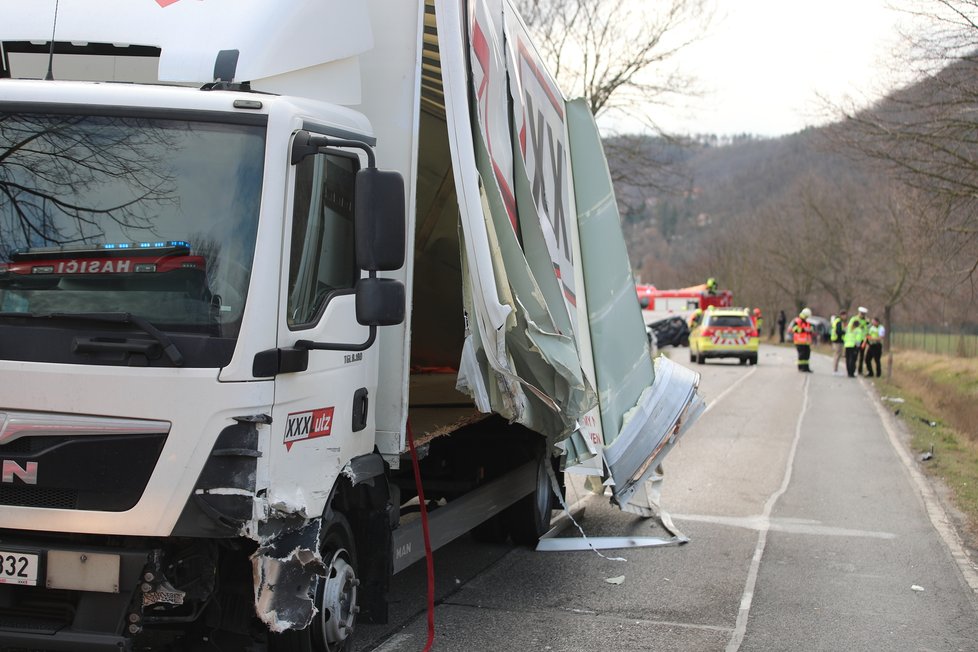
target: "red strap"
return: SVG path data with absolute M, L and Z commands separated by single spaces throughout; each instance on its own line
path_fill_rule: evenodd
M 428 636 L 424 652 L 430 652 L 434 639 L 434 570 L 428 523 L 428 516 L 421 478 L 420 469 L 414 442 L 413 434 L 409 421 L 407 427 L 407 436 L 412 462 L 420 507 L 427 571 L 427 618 Z

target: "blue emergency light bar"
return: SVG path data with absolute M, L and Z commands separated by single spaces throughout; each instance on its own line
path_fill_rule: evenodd
M 10 257 L 12 261 L 21 261 L 47 259 L 60 259 L 82 257 L 96 257 L 129 255 L 136 256 L 155 255 L 159 256 L 170 255 L 189 255 L 191 247 L 188 241 L 146 241 L 141 242 L 69 245 L 48 247 L 34 247 L 12 253 Z

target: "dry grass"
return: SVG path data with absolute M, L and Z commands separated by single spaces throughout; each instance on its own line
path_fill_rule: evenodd
M 911 391 L 918 396 L 926 407 L 934 412 L 934 419 L 945 422 L 974 442 L 978 443 L 978 359 L 952 357 L 909 350 L 895 352 L 893 356 L 893 381 L 895 385 Z
M 896 351 L 893 357 L 893 374 L 891 379 L 876 381 L 881 395 L 900 396 L 906 403 L 887 403 L 887 407 L 904 419 L 912 435 L 911 445 L 915 456 L 933 449 L 933 459 L 921 463 L 921 469 L 930 476 L 939 477 L 947 488 L 950 502 L 961 513 L 956 520 L 969 548 L 978 551 L 978 360 L 951 357 L 914 351 Z

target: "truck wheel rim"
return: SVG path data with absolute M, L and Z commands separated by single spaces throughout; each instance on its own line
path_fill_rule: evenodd
M 338 549 L 334 555 L 330 563 L 326 577 L 323 582 L 320 603 L 320 624 L 324 635 L 326 650 L 338 650 L 347 638 L 352 634 L 355 617 L 357 610 L 357 589 L 358 581 L 353 567 L 348 563 L 348 552 L 344 549 Z

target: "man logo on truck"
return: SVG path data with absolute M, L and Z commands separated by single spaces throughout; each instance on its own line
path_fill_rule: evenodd
M 2 465 L 2 483 L 13 483 L 16 478 L 26 484 L 36 485 L 38 481 L 38 462 L 27 462 L 26 467 L 22 467 L 19 463 L 13 460 L 3 460 Z

